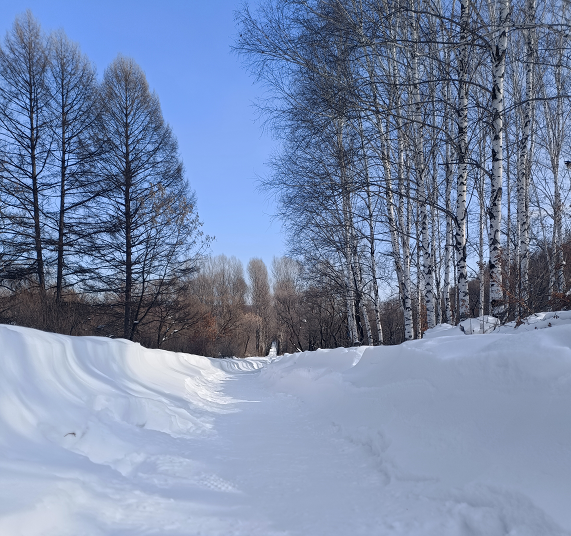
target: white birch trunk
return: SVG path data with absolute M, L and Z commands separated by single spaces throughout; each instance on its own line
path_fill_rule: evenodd
M 403 297 L 404 319 L 405 340 L 410 340 L 414 339 L 414 327 L 412 305 L 412 292 L 411 271 L 410 235 L 411 227 L 410 222 L 411 214 L 410 191 L 410 184 L 407 176 L 405 178 L 404 153 L 404 148 L 402 128 L 399 117 L 397 117 L 398 153 L 398 164 L 397 168 L 400 198 L 400 202 L 398 208 L 398 213 L 401 231 L 401 240 L 403 255 Z M 405 223 L 404 210 L 405 200 L 406 198 L 407 214 Z M 405 192 L 405 180 L 409 190 Z
M 453 245 L 453 223 L 451 215 L 452 209 L 451 203 L 452 181 L 453 170 L 451 161 L 452 155 L 452 150 L 450 137 L 451 133 L 451 127 L 448 113 L 445 116 L 445 129 L 448 134 L 446 138 L 445 153 L 445 199 L 446 221 L 444 263 L 444 280 L 442 289 L 444 306 L 444 322 L 453 324 L 450 294 L 450 273 L 451 251 Z M 446 82 L 445 89 L 445 103 L 447 107 L 451 101 L 450 88 L 450 82 Z M 448 51 L 446 53 L 446 64 L 450 65 L 450 55 Z
M 344 239 L 344 250 L 346 269 L 346 280 L 348 332 L 351 345 L 360 345 L 358 328 L 356 323 L 355 298 L 355 284 L 356 278 L 353 255 L 354 247 L 353 249 L 354 234 L 352 231 L 352 218 L 351 201 L 347 176 L 347 171 L 344 160 L 344 151 L 343 136 L 344 120 L 339 120 L 337 126 L 337 148 L 339 152 L 339 157 L 341 180 Z
M 504 158 L 503 153 L 503 124 L 504 102 L 504 83 L 507 43 L 507 33 L 510 11 L 509 0 L 499 0 L 499 8 L 497 20 L 497 37 L 492 53 L 493 68 L 492 75 L 492 152 L 492 171 L 489 214 L 490 221 L 489 242 L 490 299 L 492 316 L 502 316 L 504 311 L 501 264 L 501 223 L 502 201 L 503 173 Z
M 415 221 L 415 229 L 417 241 L 416 255 L 417 289 L 417 339 L 421 339 L 423 334 L 422 325 L 422 311 L 423 297 L 425 297 L 425 288 L 424 273 L 422 267 L 422 260 L 420 243 L 421 239 L 419 236 L 420 231 L 419 228 L 419 210 L 417 205 L 417 211 Z
M 480 168 L 479 175 L 478 193 L 479 201 L 479 246 L 478 250 L 479 256 L 479 312 L 478 316 L 482 318 L 481 333 L 484 333 L 485 324 L 483 319 L 485 312 L 484 305 L 485 307 L 485 264 L 484 266 L 485 229 L 485 176 L 483 168 Z M 483 154 L 484 148 L 484 141 L 482 138 L 480 145 L 480 153 Z
M 422 123 L 422 109 L 420 95 L 418 61 L 418 54 L 415 46 L 413 46 L 411 62 L 412 66 L 412 85 L 413 97 L 415 145 L 414 149 L 417 185 L 417 197 L 420 220 L 420 236 L 418 241 L 422 263 L 423 279 L 423 288 L 427 314 L 427 327 L 432 329 L 435 325 L 435 310 L 433 284 L 432 261 L 430 251 L 430 242 L 428 220 L 426 187 L 425 180 L 426 168 L 424 156 L 424 145 Z M 418 35 L 417 22 L 413 19 L 412 26 L 413 43 L 419 43 Z
M 398 234 L 397 224 L 395 216 L 395 207 L 390 162 L 390 157 L 388 151 L 388 144 L 380 117 L 378 117 L 377 126 L 380 135 L 382 159 L 385 177 L 385 191 L 387 210 L 387 218 L 391 240 L 392 254 L 393 255 L 399 289 L 400 298 L 403 305 L 403 313 L 406 313 L 405 296 L 409 295 L 409 289 L 405 286 Z
M 553 287 L 552 292 L 560 293 L 563 292 L 565 284 L 564 281 L 563 266 L 564 264 L 562 248 L 562 207 L 561 192 L 559 176 L 559 162 L 557 161 L 553 168 L 554 194 L 554 209 L 553 244 Z
M 447 212 L 446 219 L 446 237 L 444 261 L 444 279 L 443 288 L 444 312 L 444 322 L 451 323 L 453 322 L 451 306 L 450 291 L 450 271 L 451 253 L 453 237 L 452 219 L 450 215 L 451 207 L 450 199 L 452 178 L 449 170 L 450 166 L 449 162 L 446 166 L 446 172 L 447 176 L 446 181 L 446 208 Z
M 407 175 L 405 179 L 404 153 L 404 133 L 401 115 L 401 100 L 397 80 L 398 74 L 396 58 L 396 50 L 393 44 L 391 48 L 391 72 L 393 80 L 393 90 L 395 94 L 397 142 L 397 178 L 400 198 L 397 210 L 402 250 L 402 263 L 401 296 L 404 320 L 405 341 L 414 339 L 414 327 L 412 303 L 412 285 L 410 269 L 411 264 L 410 243 L 410 183 Z M 407 218 L 405 223 L 404 211 L 405 199 L 407 207 Z M 408 187 L 408 192 L 405 188 L 405 180 Z
M 435 324 L 440 324 L 442 320 L 441 291 L 440 282 L 441 284 L 440 273 L 441 254 L 440 227 L 439 216 L 437 207 L 439 200 L 437 160 L 437 156 L 436 151 L 433 151 L 432 166 L 432 181 L 431 196 L 432 200 L 431 213 L 431 259 L 434 289 L 435 319 Z M 433 124 L 436 124 L 436 117 L 433 113 Z
M 358 331 L 356 322 L 355 307 L 355 301 L 353 289 L 352 272 L 350 263 L 346 261 L 345 273 L 346 281 L 346 304 L 347 310 L 348 334 L 351 345 L 356 345 L 358 342 Z M 345 259 L 347 259 L 347 251 L 345 254 Z
M 457 198 L 456 217 L 457 221 L 456 232 L 456 245 L 457 279 L 459 302 L 458 307 L 459 319 L 463 320 L 469 316 L 469 301 L 467 267 L 466 229 L 467 221 L 467 211 L 466 207 L 468 164 L 468 89 L 467 80 L 468 58 L 468 32 L 469 0 L 461 0 L 460 41 L 460 46 L 458 62 L 459 66 L 458 103 L 458 149 L 457 153 L 458 159 Z
M 361 297 L 362 298 L 360 302 L 361 310 L 361 316 L 362 316 L 365 328 L 365 331 L 367 338 L 368 345 L 372 345 L 374 344 L 371 327 L 366 306 L 365 300 Z
M 367 198 L 367 204 L 369 220 L 369 234 L 371 266 L 375 299 L 375 310 L 378 338 L 378 344 L 383 344 L 383 339 L 378 292 L 378 287 L 375 254 L 375 241 L 372 208 L 372 201 L 370 191 L 370 183 L 362 123 L 361 118 L 359 118 L 359 125 L 361 133 L 361 145 L 365 162 L 365 167 Z M 385 180 L 388 181 L 386 188 L 393 189 L 390 180 L 390 166 L 387 152 L 388 150 L 387 143 L 382 124 L 381 113 L 378 102 L 374 81 L 372 61 L 366 52 L 367 67 L 369 74 L 369 78 L 373 91 L 373 99 L 375 110 L 375 123 L 379 132 L 381 142 L 380 155 L 382 161 L 385 174 Z M 389 208 L 389 226 L 391 238 L 392 254 L 394 259 L 398 285 L 401 298 L 403 290 L 402 277 L 402 266 L 400 262 L 400 249 L 398 246 L 398 240 L 395 240 L 397 232 L 392 213 L 392 198 L 387 200 L 387 205 Z
M 522 304 L 527 304 L 529 297 L 529 175 L 531 168 L 530 135 L 532 127 L 534 87 L 533 72 L 533 65 L 535 53 L 534 46 L 534 35 L 533 26 L 535 22 L 535 0 L 528 0 L 526 7 L 526 28 L 525 32 L 526 50 L 526 101 L 524 106 L 523 131 L 519 146 L 518 165 L 518 183 L 517 187 L 518 201 L 517 211 L 518 221 L 518 254 L 520 289 L 520 300 Z
M 371 273 L 373 289 L 373 304 L 375 315 L 376 327 L 378 335 L 377 340 L 377 344 L 383 344 L 383 336 L 380 309 L 380 302 L 376 264 L 375 232 L 374 225 L 374 217 L 372 207 L 372 200 L 367 162 L 365 160 L 366 172 L 366 188 L 367 202 L 369 233 L 369 252 L 371 269 Z

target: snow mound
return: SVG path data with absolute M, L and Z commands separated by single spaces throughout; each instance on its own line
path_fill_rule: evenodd
M 500 320 L 492 316 L 485 315 L 477 318 L 469 318 L 461 322 L 456 326 L 446 323 L 439 324 L 432 328 L 426 330 L 423 335 L 423 339 L 432 339 L 453 336 L 463 334 L 469 335 L 478 334 L 486 334 L 494 332 L 500 328 Z
M 550 328 L 554 326 L 562 326 L 571 324 L 571 311 L 558 311 L 556 312 L 544 312 L 532 314 L 523 320 L 523 323 L 519 324 L 515 321 L 506 324 L 500 328 L 501 331 L 506 332 L 510 332 L 511 330 L 526 331 Z
M 348 445 L 357 446 L 374 461 L 375 470 L 383 477 L 377 499 L 384 524 L 374 534 L 469 535 L 559 535 L 571 533 L 571 365 L 571 313 L 546 313 L 534 322 L 550 329 L 535 331 L 533 322 L 516 328 L 508 326 L 482 336 L 468 336 L 452 326 L 441 326 L 429 331 L 428 340 L 411 341 L 398 346 L 332 350 L 289 355 L 261 372 L 262 378 L 271 388 L 297 397 L 331 422 L 339 437 Z
M 500 327 L 500 320 L 492 316 L 486 315 L 475 318 L 469 318 L 459 323 L 460 330 L 469 335 L 472 334 L 485 334 L 493 332 Z
M 461 331 L 458 327 L 447 323 L 441 323 L 432 328 L 426 330 L 423 335 L 423 339 L 432 339 L 444 336 L 460 335 Z
M 206 471 L 204 465 L 187 452 L 191 441 L 204 441 L 217 435 L 213 424 L 216 416 L 236 411 L 235 401 L 223 394 L 221 386 L 227 375 L 210 358 L 146 349 L 130 341 L 90 337 L 67 337 L 19 327 L 0 325 L 0 479 L 3 483 L 0 499 L 0 534 L 10 536 L 96 536 L 157 533 L 164 534 L 230 534 L 237 522 L 233 519 L 224 519 L 223 508 L 215 515 L 205 511 L 202 501 L 205 492 L 236 493 L 232 485 Z M 240 520 L 254 534 L 266 534 Z
M 94 337 L 67 337 L 23 328 L 0 326 L 0 338 L 2 342 L 2 373 L 0 377 L 0 425 L 2 429 L 1 438 L 19 436 L 35 442 L 51 442 L 100 458 L 106 454 L 99 452 L 95 438 L 107 434 L 106 423 L 117 422 L 161 432 L 177 437 L 208 433 L 210 428 L 209 415 L 212 411 L 226 411 L 227 400 L 220 392 L 220 381 L 225 375 L 206 358 L 147 349 L 124 340 L 112 340 Z

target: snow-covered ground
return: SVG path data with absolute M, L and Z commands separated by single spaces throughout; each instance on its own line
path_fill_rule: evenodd
M 571 534 L 571 312 L 540 315 L 524 325 L 491 329 L 492 333 L 467 335 L 458 328 L 439 326 L 424 339 L 395 347 L 342 349 L 242 360 L 218 360 L 146 349 L 122 340 L 66 337 L 13 326 L 0 326 L 0 536 L 176 535 L 293 536 L 425 535 L 444 536 L 546 536 Z

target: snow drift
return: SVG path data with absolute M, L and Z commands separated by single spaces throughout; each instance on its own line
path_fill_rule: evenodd
M 214 475 L 204 476 L 201 465 L 182 453 L 184 448 L 173 449 L 177 439 L 207 438 L 215 435 L 213 424 L 215 414 L 231 412 L 230 400 L 221 393 L 221 381 L 226 376 L 209 358 L 147 349 L 127 341 L 92 337 L 67 337 L 14 326 L 0 326 L 0 479 L 3 483 L 0 493 L 0 534 L 6 536 L 120 534 L 139 534 L 157 530 L 170 534 L 194 534 L 198 529 L 214 534 L 226 534 L 227 525 L 215 518 L 196 513 L 192 500 L 198 494 L 179 493 L 179 504 L 173 505 L 173 494 L 157 493 L 157 489 L 177 488 L 186 480 L 198 492 L 222 485 Z
M 467 335 L 457 327 L 439 326 L 424 339 L 394 347 L 338 349 L 243 360 L 219 360 L 146 349 L 127 341 L 59 336 L 11 326 L 0 326 L 0 479 L 0 535 L 229 535 L 480 535 L 485 536 L 570 535 L 571 528 L 571 312 L 537 314 L 524 325 L 495 328 L 491 333 Z
M 437 329 L 428 340 L 415 341 L 392 347 L 323 351 L 287 356 L 262 372 L 262 376 L 276 388 L 296 395 L 326 415 L 340 435 L 359 446 L 377 461 L 377 471 L 382 475 L 384 491 L 379 498 L 380 507 L 387 515 L 377 534 L 438 534 L 525 535 L 568 534 L 571 524 L 571 312 L 539 314 L 518 328 L 506 326 L 491 334 L 466 336 L 459 328 Z

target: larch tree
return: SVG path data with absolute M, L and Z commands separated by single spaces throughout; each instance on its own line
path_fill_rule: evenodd
M 52 132 L 50 126 L 50 94 L 47 82 L 49 61 L 46 38 L 37 20 L 28 12 L 17 18 L 0 48 L 0 141 L 2 178 L 0 184 L 4 204 L 3 217 L 11 223 L 3 231 L 3 248 L 11 253 L 12 263 L 4 268 L 4 278 L 34 276 L 41 295 L 45 298 L 47 262 L 46 255 L 46 207 L 51 184 L 48 172 L 48 160 L 51 152 Z
M 105 150 L 98 159 L 98 169 L 105 191 L 92 216 L 99 226 L 92 236 L 91 251 L 97 270 L 91 290 L 111 294 L 117 297 L 122 319 L 122 337 L 133 339 L 139 323 L 143 322 L 170 280 L 194 269 L 192 255 L 200 241 L 199 222 L 196 214 L 193 197 L 189 192 L 179 155 L 177 142 L 169 126 L 164 121 L 157 95 L 150 91 L 144 72 L 130 57 L 118 56 L 105 71 L 100 93 L 101 107 L 98 137 Z
M 95 162 L 101 148 L 94 142 L 95 131 L 100 101 L 97 97 L 98 89 L 95 70 L 88 59 L 81 52 L 78 45 L 70 41 L 63 32 L 59 31 L 51 35 L 49 41 L 49 53 L 50 61 L 47 79 L 51 99 L 52 163 L 57 202 L 52 219 L 55 238 L 56 274 L 56 301 L 60 302 L 66 285 L 65 276 L 69 276 L 69 285 L 75 282 L 78 276 L 84 275 L 86 270 L 77 264 L 78 244 L 84 242 L 84 235 L 91 231 L 85 223 L 86 205 L 97 197 L 100 189 L 95 174 Z

